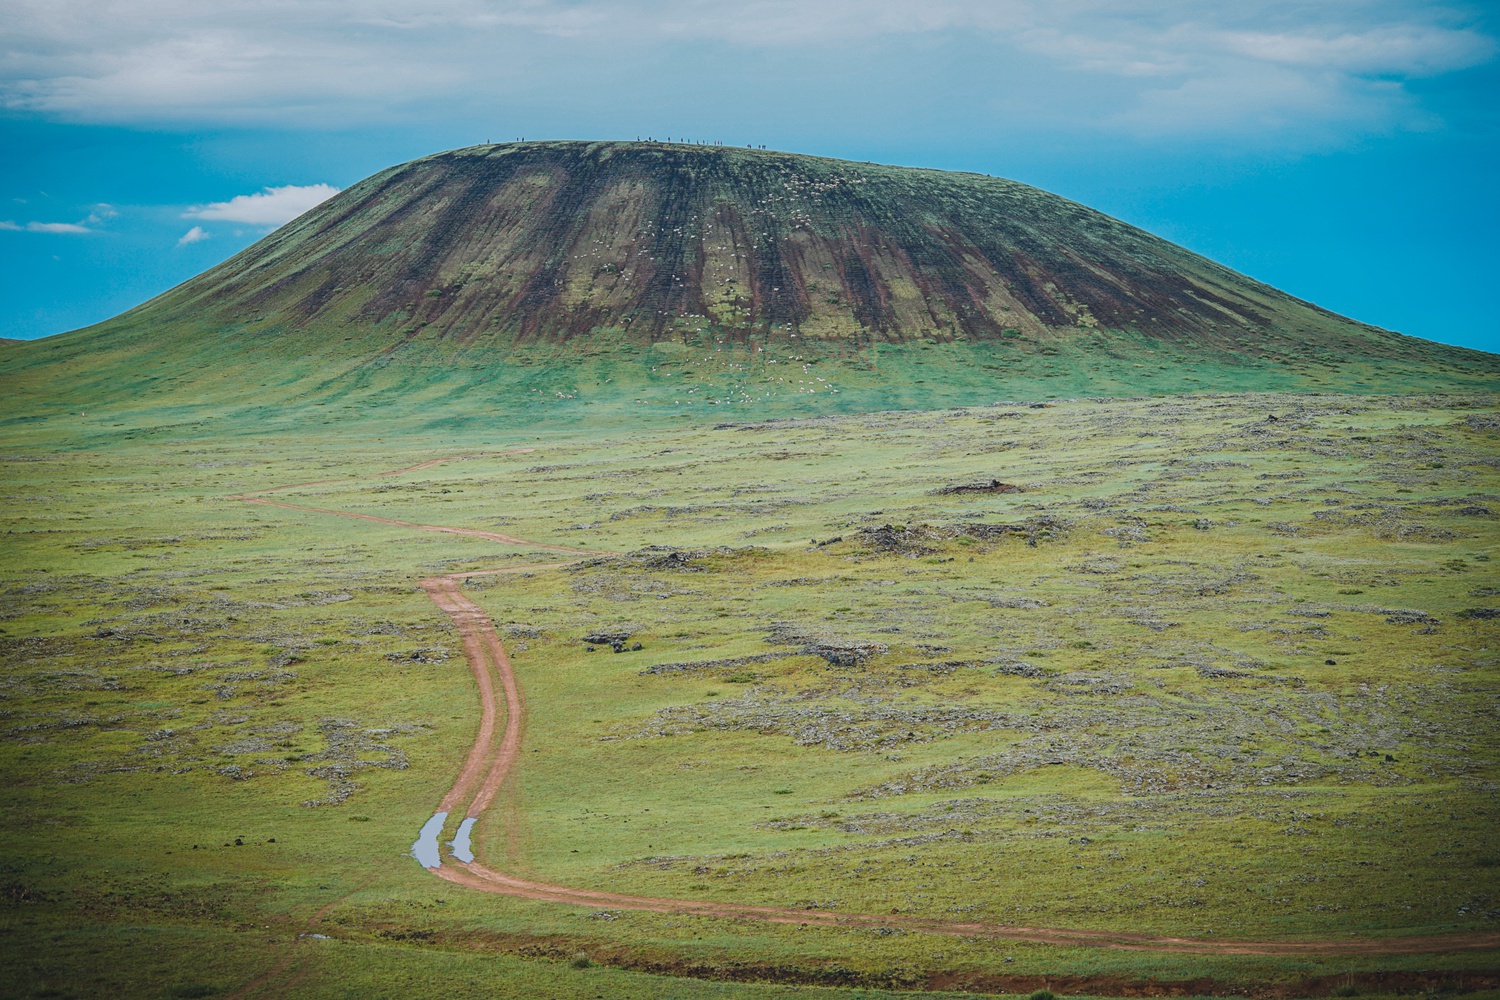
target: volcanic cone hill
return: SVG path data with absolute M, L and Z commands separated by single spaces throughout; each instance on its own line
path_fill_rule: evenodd
M 441 402 L 550 403 L 786 404 L 795 410 L 953 404 L 1019 396 L 1274 388 L 1373 391 L 1496 386 L 1500 357 L 1406 338 L 1329 313 L 1110 217 L 1024 184 L 981 175 L 893 167 L 725 147 L 646 143 L 539 142 L 481 146 L 438 154 L 387 169 L 348 189 L 220 265 L 112 321 L 30 345 L 0 348 L 0 375 L 49 396 L 76 389 L 103 400 L 206 388 L 215 399 L 392 392 Z
M 621 329 L 647 340 L 704 333 L 741 340 L 783 332 L 805 337 L 900 342 L 924 336 L 1070 338 L 1094 329 L 1131 330 L 1232 349 L 1248 332 L 1318 339 L 1329 348 L 1366 346 L 1372 331 L 1274 291 L 1095 211 L 1015 182 L 972 175 L 901 169 L 711 147 L 550 143 L 465 150 L 433 156 L 384 171 L 297 220 L 232 260 L 152 303 L 153 319 L 173 321 L 193 315 L 261 330 L 384 326 L 394 339 L 423 335 L 474 348 L 506 339 L 585 342 L 600 329 Z

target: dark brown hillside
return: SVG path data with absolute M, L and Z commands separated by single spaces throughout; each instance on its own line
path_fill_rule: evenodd
M 976 175 L 890 167 L 720 147 L 626 143 L 553 142 L 477 147 L 425 157 L 370 177 L 220 266 L 143 307 L 166 321 L 188 319 L 274 330 L 354 326 L 388 328 L 395 342 L 420 334 L 475 348 L 497 334 L 505 340 L 567 342 L 605 328 L 652 340 L 699 333 L 736 340 L 769 334 L 895 343 L 916 337 L 1056 339 L 1100 328 L 1241 351 L 1267 335 L 1331 348 L 1357 344 L 1362 354 L 1388 335 L 1301 302 L 1101 213 L 1019 183 Z

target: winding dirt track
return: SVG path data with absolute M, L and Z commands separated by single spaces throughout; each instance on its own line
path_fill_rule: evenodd
M 427 869 L 447 881 L 480 891 L 602 909 L 624 909 L 691 914 L 814 926 L 890 926 L 941 934 L 1000 938 L 1053 944 L 1129 950 L 1230 955 L 1360 955 L 1419 954 L 1500 948 L 1500 933 L 1281 941 L 1206 940 L 1107 930 L 1050 928 L 940 920 L 898 915 L 857 914 L 722 902 L 648 897 L 577 888 L 530 880 L 491 869 L 476 860 L 467 863 L 450 857 Z M 466 578 L 558 568 L 566 563 L 549 563 L 447 574 L 421 580 L 425 593 L 457 626 L 478 689 L 481 711 L 479 731 L 461 772 L 435 811 L 450 818 L 462 807 L 466 822 L 478 820 L 493 801 L 519 756 L 524 730 L 526 704 L 509 659 L 489 617 L 460 591 Z M 230 499 L 288 509 L 365 520 L 388 525 L 475 537 L 551 552 L 580 556 L 606 554 L 601 551 L 538 543 L 495 532 L 424 524 L 270 500 L 260 494 L 339 482 L 331 480 L 246 492 Z M 445 456 L 379 475 L 388 477 L 453 461 L 532 452 L 530 448 L 492 454 Z

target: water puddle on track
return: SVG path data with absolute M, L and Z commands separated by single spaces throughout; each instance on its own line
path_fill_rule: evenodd
M 458 860 L 465 863 L 472 863 L 475 859 L 471 844 L 471 831 L 476 821 L 476 817 L 468 817 L 462 821 L 451 844 L 453 856 Z
M 433 869 L 441 866 L 440 852 L 438 839 L 447 818 L 448 812 L 437 812 L 425 823 L 411 849 L 411 854 L 424 868 Z M 464 841 L 467 845 L 467 836 Z

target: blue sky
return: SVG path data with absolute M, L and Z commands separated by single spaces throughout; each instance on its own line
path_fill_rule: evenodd
M 1318 304 L 1383 327 L 1446 342 L 1500 351 L 1500 314 L 1491 303 L 1499 284 L 1500 24 L 1492 3 L 1391 0 L 1238 0 L 1233 5 L 1179 0 L 384 0 L 6 0 L 0 21 L 0 337 L 39 337 L 105 319 L 220 261 L 324 196 L 386 165 L 445 148 L 510 138 L 689 137 L 892 163 L 983 171 L 1032 183 L 1116 215 Z

